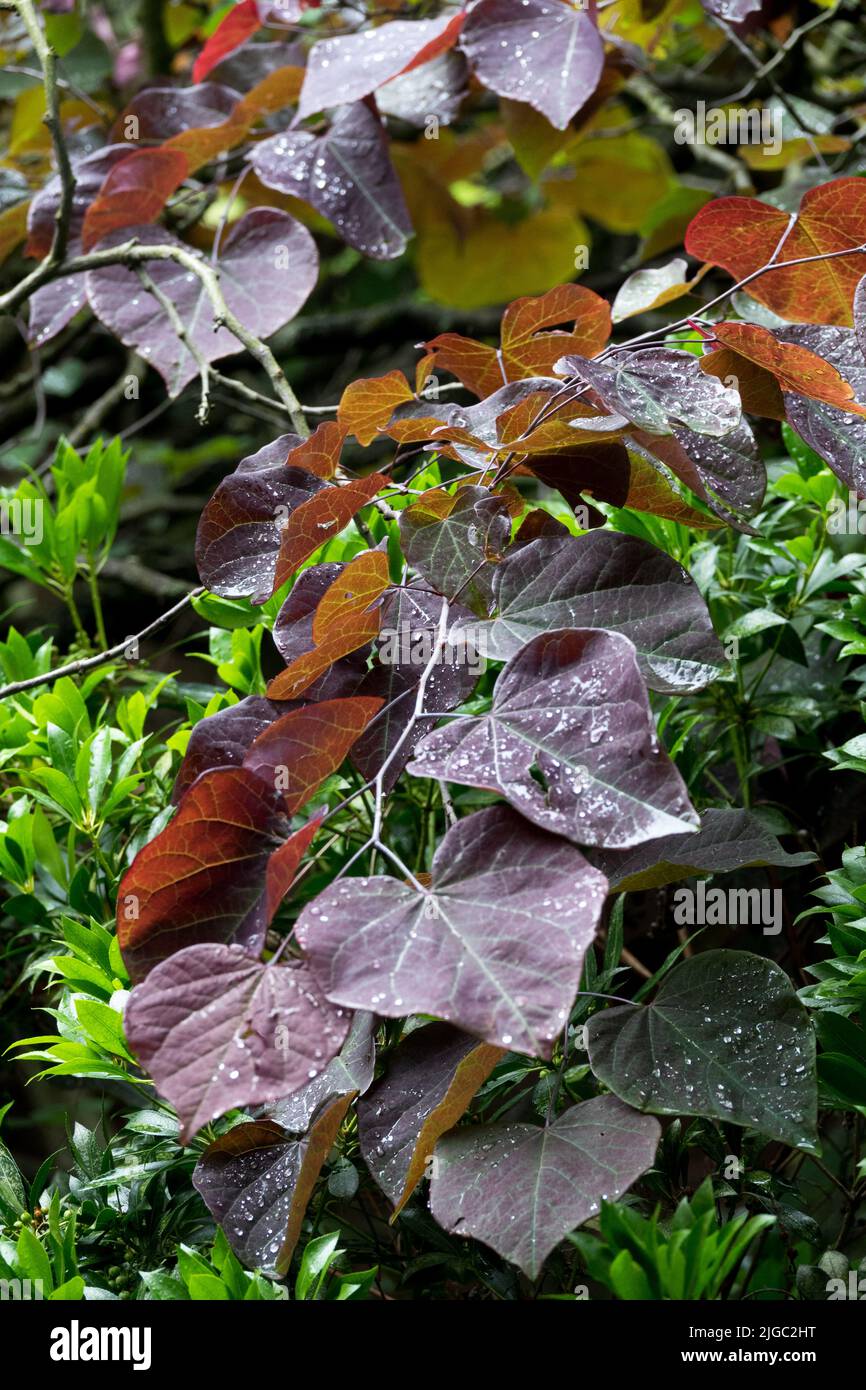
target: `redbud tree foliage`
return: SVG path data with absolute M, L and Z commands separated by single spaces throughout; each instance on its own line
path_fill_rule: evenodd
M 866 495 L 866 191 L 861 154 L 863 26 L 856 5 L 737 0 L 495 0 L 347 5 L 306 0 L 141 6 L 137 16 L 66 0 L 9 0 L 0 19 L 11 101 L 0 216 L 4 323 L 34 368 L 38 427 L 65 353 L 110 352 L 120 369 L 95 398 L 80 373 L 60 406 L 56 458 L 26 457 L 6 495 L 1 558 L 13 576 L 68 602 L 76 630 L 67 657 L 17 634 L 5 647 L 7 860 L 19 874 L 14 920 L 65 986 L 57 1033 L 24 1040 L 45 1075 L 131 1082 L 169 1128 L 187 1199 L 221 1228 L 220 1268 L 284 1279 L 314 1235 L 338 1230 L 361 1184 L 378 1263 L 340 1296 L 383 1296 L 399 1238 L 454 1262 L 453 1285 L 509 1298 L 589 1280 L 621 1297 L 731 1297 L 748 1245 L 820 1240 L 816 1220 L 744 1185 L 744 1168 L 819 1161 L 845 1112 L 861 1121 L 866 1073 L 855 968 L 807 972 L 821 954 L 801 914 L 822 847 L 760 783 L 799 737 L 819 764 L 820 685 L 774 688 L 775 704 L 759 705 L 763 656 L 801 672 L 859 653 L 859 498 Z M 181 594 L 139 559 L 112 557 L 128 455 L 105 421 L 134 421 L 141 393 L 197 430 L 199 456 L 219 480 L 193 509 L 196 586 Z M 678 1200 L 732 1256 L 696 1292 L 660 1286 L 658 1269 L 612 1267 L 626 1193 L 645 1210 Z M 181 612 L 204 621 L 221 690 L 183 689 L 171 660 L 148 670 L 153 635 Z M 363 316 L 406 295 L 430 327 L 386 360 L 365 350 Z M 135 565 L 161 599 L 136 637 L 99 597 L 99 577 Z M 637 904 L 680 890 L 692 905 L 651 970 L 643 964 Z M 843 1236 L 855 1229 L 863 1174 L 845 1151 L 838 1163 Z M 319 314 L 323 402 L 308 408 L 302 334 Z M 831 942 L 837 957 L 854 962 L 866 945 L 854 909 Z M 58 889 L 48 915 L 22 907 L 40 864 Z M 136 1297 L 186 1296 L 184 1270 L 144 1280 Z M 687 1176 L 686 1133 L 710 1160 L 716 1193 Z M 828 514 L 854 516 L 854 542 L 840 555 L 828 546 Z M 225 408 L 254 420 L 254 447 L 234 447 Z M 791 534 L 784 521 L 805 506 L 822 513 Z M 855 781 L 860 747 L 832 756 Z M 756 568 L 762 599 L 735 597 Z M 140 498 L 154 485 L 143 460 L 133 479 Z M 75 604 L 84 582 L 92 632 Z M 43 533 L 23 534 L 29 504 Z

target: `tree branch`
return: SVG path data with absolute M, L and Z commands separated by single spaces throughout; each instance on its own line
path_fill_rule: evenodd
M 14 0 L 12 7 L 17 11 L 26 29 L 42 69 L 46 101 L 46 114 L 43 121 L 50 131 L 61 185 L 61 194 L 56 215 L 53 241 L 47 260 L 53 266 L 59 265 L 65 257 L 69 239 L 75 180 L 61 125 L 56 54 L 47 41 L 44 29 L 40 23 L 32 0 Z
M 151 261 L 172 261 L 196 275 L 210 299 L 215 329 L 224 325 L 266 372 L 277 395 L 291 418 L 295 431 L 304 439 L 310 432 L 301 405 L 269 347 L 240 321 L 227 304 L 220 285 L 219 269 L 184 246 L 164 245 L 143 246 L 133 239 L 116 247 L 95 251 L 70 258 L 61 265 L 51 262 L 50 255 L 16 286 L 0 298 L 0 314 L 12 314 L 43 285 L 61 277 L 120 264 L 132 269 Z
M 62 677 L 77 675 L 97 667 L 123 654 L 132 643 L 140 643 L 187 606 L 191 600 L 204 592 L 204 588 L 200 586 L 185 595 L 171 608 L 158 617 L 138 633 L 127 637 L 112 647 L 93 656 L 77 660 L 40 675 L 0 687 L 0 699 L 34 688 L 51 683 Z

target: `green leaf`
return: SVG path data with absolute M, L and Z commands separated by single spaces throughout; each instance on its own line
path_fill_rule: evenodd
M 621 1250 L 610 1265 L 609 1275 L 611 1286 L 618 1298 L 630 1301 L 653 1299 L 652 1287 L 646 1275 L 627 1250 Z
M 51 767 L 34 768 L 30 775 L 47 793 L 56 806 L 72 820 L 77 822 L 82 818 L 83 807 L 75 786 L 72 781 L 61 772 Z
M 79 784 L 79 789 L 86 801 L 94 817 L 98 811 L 103 792 L 110 776 L 112 764 L 111 741 L 111 730 L 103 726 L 93 737 L 87 749 L 87 758 L 84 785 Z
M 758 608 L 744 614 L 730 625 L 724 632 L 723 642 L 732 637 L 747 638 L 769 628 L 786 624 L 787 618 L 766 608 Z
M 821 1082 L 844 1101 L 848 1105 L 862 1107 L 866 1107 L 866 1067 L 854 1058 L 840 1053 L 825 1052 L 818 1057 L 818 1072 Z
M 666 977 L 651 1005 L 607 1008 L 589 1020 L 587 1037 L 590 1060 L 595 1075 L 627 1103 L 651 1113 L 703 1115 L 749 1127 L 790 1145 L 815 1150 L 817 1109 L 814 1032 L 806 1010 L 797 997 L 786 974 L 775 964 L 748 953 L 726 949 L 704 952 L 683 962 Z
M 24 1227 L 19 1235 L 16 1248 L 17 1262 L 25 1278 L 41 1281 L 44 1292 L 49 1292 L 53 1287 L 53 1280 L 50 1262 L 47 1253 L 33 1232 L 29 1227 Z
M 161 1271 L 140 1271 L 140 1278 L 145 1287 L 150 1298 L 155 1301 L 166 1301 L 189 1300 L 190 1296 L 184 1284 L 178 1279 Z
M 340 1231 L 315 1238 L 305 1247 L 295 1287 L 295 1298 L 300 1301 L 310 1301 L 315 1299 L 330 1265 L 339 1253 L 337 1249 L 340 1238 Z
M 191 1276 L 188 1285 L 190 1298 L 194 1301 L 230 1301 L 230 1294 L 228 1288 L 219 1277 L 211 1273 L 206 1274 L 196 1273 Z
M 0 1139 L 0 1211 L 8 1225 L 27 1209 L 25 1191 L 22 1178 L 16 1163 L 6 1145 Z
M 85 1286 L 84 1279 L 80 1276 L 75 1276 L 62 1284 L 49 1295 L 49 1299 L 57 1301 L 79 1301 L 83 1299 Z

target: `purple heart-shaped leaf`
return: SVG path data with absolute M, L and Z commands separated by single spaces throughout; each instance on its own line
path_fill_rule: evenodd
M 297 314 L 315 285 L 318 271 L 318 254 L 311 233 L 293 218 L 277 209 L 253 208 L 241 218 L 226 241 L 218 265 L 221 287 L 227 304 L 247 329 L 266 339 Z M 143 287 L 135 270 L 121 264 L 87 272 L 87 295 L 93 311 L 107 328 L 161 372 L 171 396 L 177 396 L 199 373 L 199 365 L 186 342 L 181 341 L 160 302 Z M 201 280 L 187 268 L 167 259 L 146 263 L 149 276 L 175 308 L 199 354 L 209 363 L 241 350 L 239 342 L 225 326 L 215 330 L 213 305 Z M 100 243 L 102 249 L 134 239 L 142 246 L 182 246 L 170 232 L 156 226 L 141 226 L 113 234 Z
M 606 892 L 606 881 L 569 842 L 536 829 L 507 807 L 497 805 L 463 819 L 449 830 L 434 856 L 431 890 L 422 893 L 390 877 L 350 878 L 335 882 L 304 908 L 296 932 L 323 991 L 334 1002 L 398 1018 L 413 1013 L 433 1013 L 494 1045 L 549 1057 L 554 1037 L 562 1030 L 579 985 L 584 954 L 595 934 Z
M 350 1014 L 325 1000 L 308 968 L 302 962 L 263 965 L 239 946 L 206 944 L 187 947 L 162 963 L 133 991 L 125 1016 L 126 1035 L 133 1049 L 159 1089 L 177 1111 L 186 1137 L 232 1108 L 273 1100 L 297 1090 L 322 1072 L 340 1048 L 349 1030 Z
M 400 185 L 390 159 L 387 139 L 378 116 L 363 101 L 339 108 L 328 131 L 320 135 L 304 130 L 290 130 L 257 144 L 252 162 L 259 179 L 267 186 L 305 200 L 332 223 L 347 243 L 374 259 L 388 259 L 401 255 L 413 230 Z

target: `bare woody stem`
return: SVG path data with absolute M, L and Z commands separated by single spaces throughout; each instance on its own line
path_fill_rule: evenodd
M 108 663 L 117 657 L 123 656 L 131 644 L 143 641 L 186 607 L 192 599 L 204 593 L 204 587 L 198 587 L 185 595 L 169 609 L 154 620 L 137 634 L 128 636 L 112 647 L 93 656 L 79 659 L 42 674 L 0 687 L 0 698 L 5 698 L 21 692 L 51 683 L 64 676 L 74 676 Z
M 75 179 L 61 126 L 58 76 L 57 71 L 57 55 L 47 41 L 44 29 L 40 23 L 32 0 L 16 0 L 11 4 L 2 4 L 3 9 L 15 8 L 27 31 L 43 72 L 46 103 L 45 123 L 51 135 L 61 186 L 61 194 L 55 218 L 55 226 L 52 246 L 43 265 L 60 266 L 66 255 L 69 240 Z

